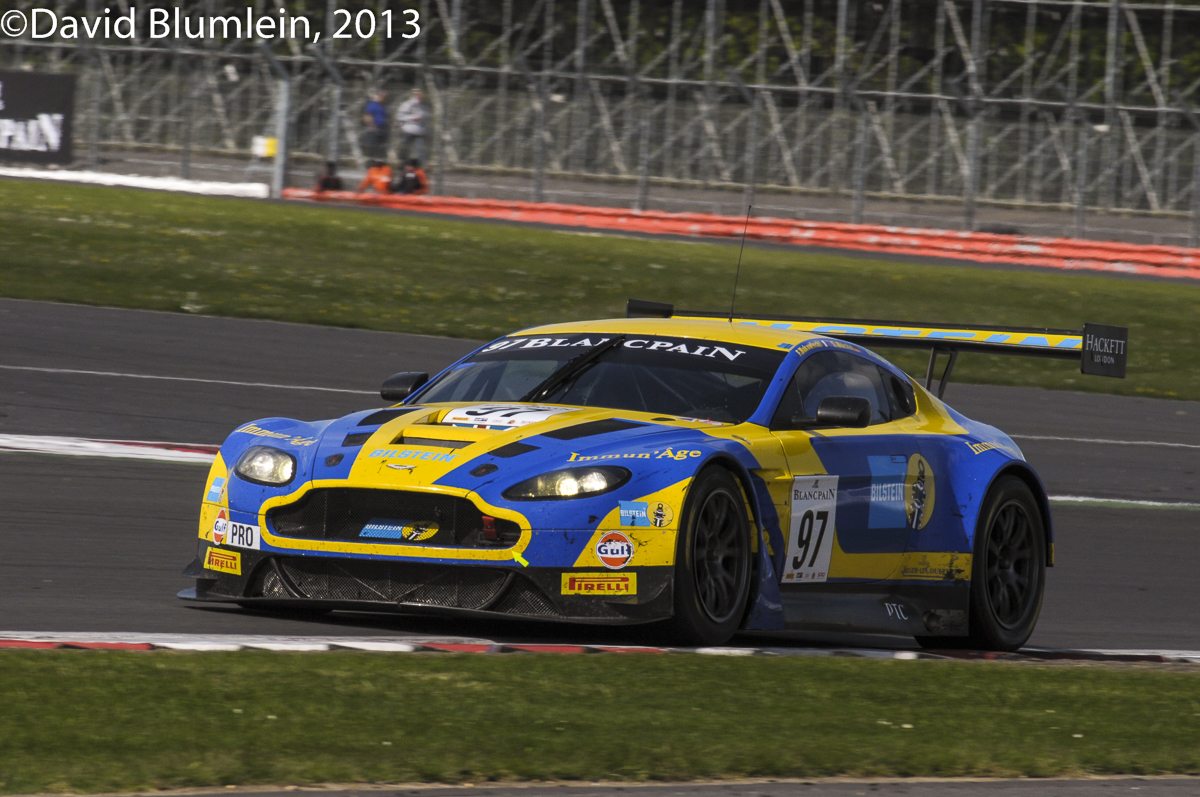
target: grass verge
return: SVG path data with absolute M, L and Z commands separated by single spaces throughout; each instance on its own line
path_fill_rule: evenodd
M 1200 676 L 1196 673 L 990 664 L 789 658 L 737 659 L 680 655 L 515 656 L 241 653 L 203 654 L 8 651 L 0 677 L 0 792 L 72 791 L 91 792 L 232 784 L 587 779 L 626 781 L 739 777 L 1024 775 L 1200 772 Z
M 337 209 L 93 187 L 0 180 L 0 296 L 224 315 L 484 339 L 539 323 L 620 315 L 629 296 L 671 301 L 688 310 L 726 307 L 737 253 L 731 247 L 557 232 Z M 745 256 L 737 307 L 745 312 L 1079 328 L 1085 320 L 1126 325 L 1132 329 L 1128 380 L 1082 379 L 1075 364 L 969 354 L 958 363 L 956 380 L 1200 400 L 1200 351 L 1195 320 L 1200 316 L 1200 286 L 1125 280 L 1089 275 L 911 265 L 857 258 L 750 249 Z M 924 358 L 914 354 L 891 358 L 913 373 L 924 373 Z

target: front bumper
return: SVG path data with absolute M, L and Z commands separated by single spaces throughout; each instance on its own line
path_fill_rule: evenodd
M 538 620 L 619 625 L 652 622 L 670 617 L 673 612 L 673 567 L 630 567 L 607 573 L 509 565 L 454 565 L 311 555 L 300 556 L 238 549 L 240 574 L 216 572 L 203 567 L 210 550 L 219 553 L 227 550 L 201 542 L 199 556 L 182 573 L 196 579 L 196 587 L 179 593 L 179 597 L 188 601 L 231 604 L 268 609 L 324 609 L 432 615 L 503 616 Z M 635 594 L 565 594 L 564 574 L 579 576 L 636 575 Z

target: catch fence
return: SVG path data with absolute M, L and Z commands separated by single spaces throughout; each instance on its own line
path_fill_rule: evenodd
M 237 157 L 248 168 L 267 168 L 250 157 L 253 137 L 272 134 L 282 112 L 293 161 L 339 160 L 352 169 L 366 166 L 361 112 L 372 91 L 389 91 L 389 111 L 415 87 L 424 88 L 432 119 L 426 146 L 435 194 L 475 184 L 477 192 L 598 204 L 604 195 L 632 207 L 725 212 L 751 204 L 768 213 L 969 229 L 993 228 L 1001 210 L 1022 214 L 1029 233 L 1085 236 L 1089 226 L 1115 225 L 1122 214 L 1144 227 L 1158 226 L 1155 243 L 1200 245 L 1200 32 L 1200 3 L 1109 0 L 432 0 L 404 3 L 393 0 L 252 0 L 253 12 L 301 15 L 326 34 L 341 25 L 338 7 L 380 23 L 389 9 L 397 22 L 393 38 L 273 39 L 269 47 L 249 38 L 148 39 L 148 6 L 137 5 L 141 38 L 93 44 L 55 37 L 0 40 L 0 68 L 78 72 L 77 152 L 95 166 L 109 150 L 169 152 L 185 177 L 204 159 Z M 244 0 L 181 0 L 184 19 L 245 13 Z M 61 14 L 102 15 L 101 0 L 15 0 L 16 9 L 52 8 Z M 399 19 L 406 8 L 418 13 L 421 35 L 404 40 Z M 402 156 L 400 136 L 393 130 L 387 155 Z M 128 0 L 108 3 L 113 14 L 128 14 Z

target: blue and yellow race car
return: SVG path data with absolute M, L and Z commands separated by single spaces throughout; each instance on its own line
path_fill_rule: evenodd
M 1014 650 L 1028 640 L 1040 612 L 1046 569 L 1054 560 L 1051 512 L 1041 480 L 1008 435 L 956 412 L 939 399 L 959 351 L 980 351 L 1078 359 L 1085 373 L 1123 376 L 1127 331 L 1093 324 L 1081 332 L 675 313 L 669 305 L 631 301 L 628 318 L 552 325 L 517 332 L 483 346 L 435 377 L 405 372 L 389 378 L 381 394 L 395 405 L 314 424 L 279 417 L 254 421 L 231 432 L 210 470 L 200 514 L 198 556 L 183 573 L 197 580 L 180 598 L 273 610 L 343 610 L 511 617 L 602 624 L 662 623 L 664 637 L 684 644 L 719 645 L 740 629 L 799 629 L 912 635 L 924 645 Z M 865 347 L 928 348 L 931 366 L 923 384 Z M 935 396 L 934 367 L 943 352 L 950 356 Z

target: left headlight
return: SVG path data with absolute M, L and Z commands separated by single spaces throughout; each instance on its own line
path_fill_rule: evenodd
M 242 478 L 255 483 L 273 486 L 284 485 L 292 481 L 296 473 L 296 459 L 284 451 L 266 446 L 253 446 L 245 451 L 239 458 L 233 470 Z
M 510 500 L 547 500 L 589 497 L 614 490 L 626 483 L 631 476 L 631 471 L 620 467 L 600 466 L 567 469 L 546 473 L 519 483 L 504 491 L 503 496 Z

